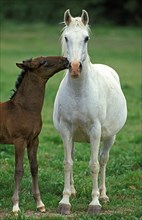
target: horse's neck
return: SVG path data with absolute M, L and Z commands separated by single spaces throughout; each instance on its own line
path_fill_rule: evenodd
M 13 103 L 19 104 L 23 108 L 27 110 L 29 110 L 33 112 L 41 112 L 43 104 L 45 92 L 45 82 L 41 79 L 37 77 L 33 74 L 27 73 L 24 78 L 13 100 L 15 102 Z

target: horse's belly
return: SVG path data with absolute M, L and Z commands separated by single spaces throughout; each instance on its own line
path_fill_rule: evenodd
M 73 140 L 76 142 L 82 142 L 87 143 L 85 142 L 90 142 L 90 141 L 89 137 L 85 131 L 83 131 L 79 126 L 78 128 L 74 130 L 73 135 Z
M 125 106 L 124 107 L 122 111 L 120 111 L 116 116 L 115 114 L 103 123 L 101 127 L 101 135 L 102 139 L 108 139 L 106 138 L 111 137 L 115 135 L 121 130 L 124 125 L 126 121 L 127 115 L 127 110 Z

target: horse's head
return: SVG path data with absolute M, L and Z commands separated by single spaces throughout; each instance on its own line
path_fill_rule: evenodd
M 68 62 L 67 58 L 60 56 L 47 56 L 43 57 L 38 57 L 36 58 L 23 61 L 23 63 L 16 63 L 16 65 L 20 68 L 24 70 L 30 71 L 36 74 L 46 80 L 53 76 L 55 73 L 64 69 L 68 68 L 69 63 Z
M 88 13 L 84 10 L 83 9 L 81 17 L 77 17 L 73 18 L 71 15 L 69 10 L 67 10 L 64 15 L 64 22 L 66 26 L 64 29 L 62 36 L 62 49 L 65 56 L 67 56 L 67 58 L 69 61 L 69 70 L 72 78 L 78 78 L 80 75 L 84 61 L 89 57 L 87 51 L 87 43 L 89 39 L 89 29 L 88 24 L 89 20 Z

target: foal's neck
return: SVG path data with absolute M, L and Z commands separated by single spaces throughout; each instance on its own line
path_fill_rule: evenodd
M 33 73 L 27 72 L 18 90 L 16 95 L 13 99 L 13 101 L 14 103 L 19 105 L 24 109 L 28 111 L 32 111 L 34 113 L 40 113 L 42 109 L 44 99 L 45 91 L 45 84 L 46 84 L 45 80 L 44 80 L 35 74 Z

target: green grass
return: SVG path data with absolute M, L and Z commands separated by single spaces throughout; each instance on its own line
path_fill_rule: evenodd
M 91 38 L 88 49 L 92 62 L 99 63 L 103 63 L 112 66 L 119 74 L 123 90 L 127 100 L 128 106 L 128 117 L 126 125 L 118 135 L 115 143 L 111 150 L 107 170 L 106 182 L 110 203 L 103 205 L 102 213 L 95 217 L 87 216 L 87 207 L 91 199 L 92 182 L 88 165 L 90 153 L 89 144 L 75 144 L 76 149 L 74 165 L 74 177 L 77 194 L 76 198 L 71 199 L 72 209 L 72 214 L 69 219 L 85 220 L 97 219 L 102 220 L 113 219 L 140 219 L 142 215 L 141 205 L 142 187 L 142 176 L 141 169 L 142 165 L 141 146 L 141 128 L 140 124 L 141 114 L 141 81 L 140 72 L 141 68 L 140 55 L 140 29 L 128 27 L 95 27 L 91 26 Z M 59 202 L 62 196 L 63 184 L 63 148 L 61 139 L 53 126 L 52 115 L 54 99 L 61 80 L 65 72 L 61 72 L 50 79 L 47 84 L 45 100 L 42 113 L 43 117 L 43 128 L 40 137 L 40 144 L 38 153 L 39 169 L 39 183 L 42 197 L 47 209 L 47 214 L 40 215 L 36 212 L 35 205 L 31 191 L 31 178 L 26 154 L 24 164 L 25 172 L 21 183 L 20 196 L 20 205 L 22 212 L 17 219 L 21 220 L 38 218 L 42 220 L 49 219 L 67 219 L 69 218 L 56 215 L 56 210 Z M 30 25 L 22 24 L 14 24 L 4 22 L 1 27 L 1 39 L 0 43 L 1 47 L 0 54 L 0 87 L 1 101 L 5 101 L 9 99 L 10 95 L 17 77 L 20 71 L 16 66 L 15 63 L 31 57 L 43 55 L 60 55 L 60 37 L 62 26 L 59 25 L 53 26 L 42 24 L 34 24 Z M 10 214 L 12 207 L 11 199 L 13 192 L 14 153 L 14 146 L 5 145 L 0 145 L 0 219 L 16 219 Z

